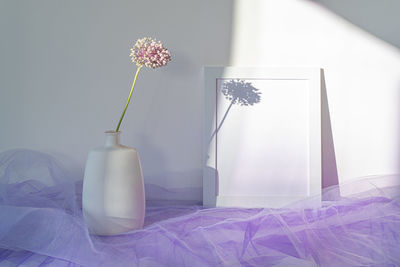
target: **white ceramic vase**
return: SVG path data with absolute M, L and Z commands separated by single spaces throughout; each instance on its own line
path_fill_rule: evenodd
M 121 145 L 120 146 L 119 139 L 120 132 L 111 131 L 106 131 L 105 146 L 93 149 L 89 154 L 86 165 L 83 184 L 82 202 L 84 219 L 90 232 L 99 235 L 113 235 L 122 233 L 141 228 L 143 227 L 145 212 L 145 198 L 144 185 L 140 161 L 138 153 L 135 149 Z

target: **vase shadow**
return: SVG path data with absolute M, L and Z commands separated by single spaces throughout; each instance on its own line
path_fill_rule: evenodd
M 216 201 L 217 197 L 219 194 L 219 178 L 218 171 L 214 168 L 207 166 L 206 165 L 203 169 L 203 206 L 210 207 L 216 207 Z

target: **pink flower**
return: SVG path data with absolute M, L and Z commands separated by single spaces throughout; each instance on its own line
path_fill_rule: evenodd
M 171 60 L 171 56 L 169 51 L 163 46 L 161 42 L 151 38 L 145 37 L 137 40 L 136 44 L 131 48 L 131 55 L 132 62 L 136 63 L 138 67 L 135 76 L 131 90 L 126 104 L 119 121 L 117 126 L 115 132 L 118 132 L 131 98 L 136 82 L 139 73 L 142 67 L 144 66 L 152 68 L 156 68 L 164 66 Z
M 139 66 L 143 65 L 154 69 L 160 67 L 164 66 L 171 60 L 171 56 L 169 51 L 165 48 L 161 42 L 151 38 L 145 37 L 137 40 L 136 44 L 131 48 L 131 52 L 130 57 L 131 55 L 132 62 L 136 63 Z

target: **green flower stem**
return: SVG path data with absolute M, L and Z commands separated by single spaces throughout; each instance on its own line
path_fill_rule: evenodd
M 122 121 L 125 114 L 126 110 L 128 106 L 134 89 L 139 72 L 142 67 L 142 65 L 139 65 L 136 73 L 132 87 L 126 104 L 121 117 L 118 124 L 116 130 L 114 131 L 118 132 L 120 127 L 120 125 Z

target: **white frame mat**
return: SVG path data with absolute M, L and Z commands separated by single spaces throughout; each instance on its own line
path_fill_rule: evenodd
M 205 83 L 205 105 L 203 155 L 203 205 L 210 207 L 242 207 L 246 208 L 259 207 L 279 208 L 311 196 L 320 198 L 321 194 L 321 68 L 263 68 L 257 67 L 204 67 Z

